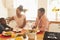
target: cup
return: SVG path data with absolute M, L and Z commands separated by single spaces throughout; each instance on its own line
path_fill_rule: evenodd
M 12 31 L 11 38 L 15 38 L 16 36 L 17 35 L 13 32 Z
M 21 36 L 17 37 L 16 36 L 15 40 L 23 40 L 23 37 Z
M 36 33 L 28 33 L 28 40 L 36 40 Z

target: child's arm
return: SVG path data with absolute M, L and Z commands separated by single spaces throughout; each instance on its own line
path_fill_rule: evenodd
M 24 18 L 23 22 L 24 20 L 22 27 L 23 29 L 25 27 L 26 23 L 26 17 L 24 17 Z
M 11 31 L 14 29 L 10 27 L 11 26 L 6 25 L 6 28 L 9 28 L 10 32 Z
M 26 25 L 26 17 L 24 20 L 23 27 Z
M 8 20 L 8 25 L 10 22 L 10 21 L 14 20 L 14 17 L 10 17 Z

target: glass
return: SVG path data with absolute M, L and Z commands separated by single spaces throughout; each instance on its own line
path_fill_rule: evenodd
M 36 33 L 28 33 L 28 40 L 36 40 Z
M 2 40 L 2 38 L 0 38 L 0 40 Z
M 15 38 L 16 36 L 15 32 L 14 34 L 13 32 L 11 35 L 12 38 Z
M 15 40 L 23 40 L 23 37 L 21 36 L 17 37 L 16 36 Z

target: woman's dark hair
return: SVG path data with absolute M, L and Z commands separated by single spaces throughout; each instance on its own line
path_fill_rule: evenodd
M 45 9 L 43 8 L 39 8 L 38 11 L 45 12 Z
M 16 9 L 20 9 L 18 10 L 23 11 L 23 6 L 21 5 Z

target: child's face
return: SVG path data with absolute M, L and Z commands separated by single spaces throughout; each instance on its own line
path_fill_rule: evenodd
M 38 17 L 41 17 L 44 13 L 45 12 L 38 11 Z
M 6 22 L 7 21 L 3 20 L 2 19 L 1 24 L 6 24 Z
M 21 11 L 18 9 L 16 9 L 16 14 L 19 15 L 20 15 Z

